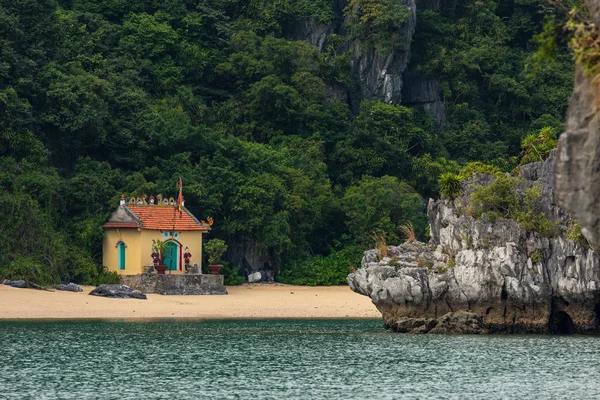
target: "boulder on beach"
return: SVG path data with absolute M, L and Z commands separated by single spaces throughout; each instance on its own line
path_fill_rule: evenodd
M 81 287 L 78 285 L 74 283 L 70 283 L 66 284 L 60 284 L 56 286 L 57 291 L 58 290 L 65 291 L 77 292 L 81 292 L 83 291 Z
M 9 285 L 12 287 L 17 288 L 26 288 L 28 287 L 26 281 L 22 280 L 17 280 L 15 281 L 11 281 Z
M 101 284 L 89 293 L 90 295 L 113 298 L 126 298 L 143 299 L 147 299 L 146 295 L 136 290 L 132 289 L 128 286 L 119 284 Z
M 250 283 L 257 282 L 261 281 L 262 277 L 262 275 L 260 271 L 259 272 L 255 272 L 248 275 L 248 282 Z

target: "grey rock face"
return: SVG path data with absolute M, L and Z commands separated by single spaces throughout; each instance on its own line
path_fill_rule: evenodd
M 71 283 L 67 284 L 60 284 L 56 286 L 57 291 L 58 290 L 65 291 L 77 292 L 81 292 L 83 291 L 81 287 L 78 285 L 74 283 Z
M 559 154 L 556 159 L 554 179 L 558 204 L 577 219 L 582 227 L 583 233 L 592 243 L 600 244 L 600 91 L 597 82 L 593 82 L 591 77 L 586 74 L 581 66 L 577 66 L 576 71 L 574 92 L 570 100 L 566 121 L 566 132 L 561 135 L 559 142 Z M 600 0 L 586 0 L 585 3 L 592 21 L 596 26 L 600 26 Z
M 295 40 L 304 40 L 314 46 L 318 47 L 320 51 L 324 51 L 330 35 L 336 32 L 336 25 L 332 22 L 325 24 L 318 23 L 312 18 L 311 18 L 296 24 L 292 25 L 290 31 L 285 33 L 286 36 Z
M 406 105 L 421 107 L 430 113 L 434 118 L 438 126 L 442 125 L 446 118 L 445 106 L 442 100 L 440 84 L 438 80 L 434 79 L 425 79 L 415 72 L 407 71 L 403 75 L 402 103 Z
M 410 56 L 410 47 L 416 24 L 416 5 L 415 0 L 394 0 L 405 5 L 409 12 L 409 18 L 404 28 L 403 37 L 403 42 L 395 48 L 382 53 L 374 48 L 367 48 L 361 40 L 355 40 L 342 50 L 352 50 L 352 65 L 359 78 L 361 93 L 364 98 L 379 99 L 389 104 L 400 104 L 402 100 L 403 74 L 406 69 Z M 339 0 L 335 2 L 336 19 L 326 24 L 321 24 L 312 19 L 308 19 L 292 25 L 285 34 L 287 37 L 298 40 L 304 40 L 324 51 L 331 35 L 336 34 L 344 35 L 343 29 L 344 23 L 350 22 L 343 15 L 343 11 L 348 4 L 348 0 Z M 329 92 L 333 98 L 344 100 L 348 99 L 347 95 L 339 88 L 332 87 Z
M 113 298 L 124 298 L 143 299 L 147 299 L 146 295 L 136 290 L 131 289 L 129 286 L 117 284 L 102 284 L 97 287 L 89 293 L 90 295 Z
M 387 52 L 380 52 L 373 48 L 364 48 L 364 44 L 359 40 L 355 40 L 350 47 L 353 55 L 352 63 L 359 76 L 364 98 L 379 99 L 388 104 L 400 104 L 402 100 L 403 74 L 407 67 L 410 56 L 410 46 L 416 25 L 416 5 L 415 0 L 395 0 L 407 6 L 409 13 L 409 19 L 405 26 L 403 34 L 404 41 L 401 45 Z
M 382 313 L 386 327 L 395 328 L 403 318 L 434 319 L 439 325 L 439 317 L 451 312 L 466 311 L 477 314 L 488 331 L 535 332 L 563 331 L 570 320 L 575 332 L 597 332 L 600 315 L 600 259 L 594 251 L 561 237 L 549 238 L 521 229 L 516 221 L 509 220 L 493 223 L 484 219 L 476 220 L 457 209 L 460 200 L 455 202 L 430 200 L 428 211 L 430 222 L 431 240 L 429 244 L 413 243 L 388 247 L 388 256 L 380 260 L 376 249 L 365 252 L 361 268 L 348 276 L 350 288 L 358 293 L 369 296 Z M 538 207 L 548 210 L 547 215 L 563 221 L 569 217 L 553 203 L 551 182 L 553 158 L 527 167 L 522 172 L 524 186 L 533 184 L 527 178 L 535 178 L 542 186 L 545 197 Z M 448 322 L 446 330 L 452 333 L 455 324 Z M 466 325 L 474 326 L 472 321 Z
M 230 244 L 227 255 L 227 259 L 240 271 L 244 271 L 249 275 L 255 272 L 262 271 L 270 271 L 271 273 L 267 275 L 272 277 L 273 266 L 274 264 L 270 255 L 262 249 L 257 241 L 247 240 L 238 241 L 232 240 Z
M 594 243 L 600 243 L 600 96 L 600 92 L 597 85 L 578 66 L 576 74 L 574 93 L 570 101 L 567 115 L 566 132 L 561 135 L 559 141 L 559 153 L 556 159 L 554 180 L 556 189 L 556 195 L 559 205 L 574 216 L 582 226 L 584 235 Z

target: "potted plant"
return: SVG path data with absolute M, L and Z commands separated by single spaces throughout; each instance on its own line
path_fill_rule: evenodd
M 216 238 L 206 243 L 205 248 L 208 257 L 209 269 L 211 274 L 218 274 L 223 265 L 218 263 L 221 259 L 222 255 L 224 254 L 228 247 L 223 240 Z
M 159 239 L 153 239 L 152 249 L 153 251 L 152 255 L 155 271 L 156 269 L 157 274 L 164 274 L 167 269 L 167 265 L 164 264 L 164 258 L 165 242 Z

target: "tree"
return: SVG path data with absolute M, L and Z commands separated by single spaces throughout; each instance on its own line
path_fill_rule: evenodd
M 364 246 L 368 244 L 373 233 L 384 234 L 389 243 L 396 243 L 400 241 L 398 226 L 411 221 L 419 237 L 423 239 L 427 222 L 423 212 L 425 204 L 418 194 L 407 184 L 392 176 L 384 176 L 380 178 L 365 176 L 359 183 L 348 188 L 342 200 L 342 208 L 346 215 L 348 228 L 357 243 Z

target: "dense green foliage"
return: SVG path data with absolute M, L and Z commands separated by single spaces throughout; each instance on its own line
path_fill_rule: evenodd
M 554 12 L 541 0 L 484 2 L 471 0 L 448 0 L 438 12 L 419 4 L 410 68 L 441 81 L 448 120 L 438 129 L 424 110 L 360 98 L 359 78 L 350 61 L 349 40 L 361 40 L 361 49 L 391 50 L 403 40 L 402 27 L 408 17 L 407 10 L 392 0 L 352 0 L 340 11 L 332 0 L 277 0 L 255 1 L 213 0 L 0 0 L 0 227 L 6 235 L 0 253 L 0 277 L 26 276 L 41 283 L 62 280 L 93 283 L 115 279 L 101 268 L 102 225 L 122 195 L 159 194 L 174 195 L 178 177 L 183 177 L 186 205 L 198 218 L 215 217 L 212 237 L 224 239 L 231 248 L 239 242 L 254 242 L 281 270 L 280 279 L 310 284 L 341 283 L 349 265 L 356 265 L 353 248 L 372 245 L 373 233 L 384 235 L 390 243 L 400 240 L 398 226 L 411 220 L 420 239 L 425 238 L 425 197 L 439 195 L 438 177 L 445 172 L 458 174 L 460 165 L 472 160 L 490 162 L 506 172 L 514 167 L 522 138 L 546 126 L 560 129 L 572 81 L 570 58 L 559 45 L 557 58 L 545 63 L 534 62 L 536 48 L 531 39 L 543 31 L 544 17 Z M 322 24 L 341 19 L 348 16 L 340 35 L 332 35 L 322 52 L 305 42 L 290 40 L 297 25 L 309 17 Z
M 563 46 L 557 50 L 555 58 L 542 63 L 536 61 L 535 43 L 531 40 L 536 34 L 541 33 L 545 18 L 557 14 L 556 10 L 543 1 L 527 0 L 517 2 L 505 1 L 456 1 L 442 2 L 439 12 L 424 10 L 418 14 L 416 38 L 411 56 L 414 68 L 429 76 L 441 77 L 445 103 L 450 119 L 441 132 L 445 149 L 454 157 L 465 161 L 483 160 L 502 164 L 506 158 L 517 154 L 523 137 L 546 126 L 560 128 L 566 103 L 572 91 L 572 76 L 571 57 Z
M 288 264 L 280 271 L 279 277 L 279 281 L 290 284 L 314 286 L 327 285 L 341 285 L 347 283 L 346 277 L 355 269 L 359 268 L 364 248 L 356 246 L 350 246 L 338 251 L 333 251 L 327 256 L 317 255 L 302 260 L 298 260 Z

